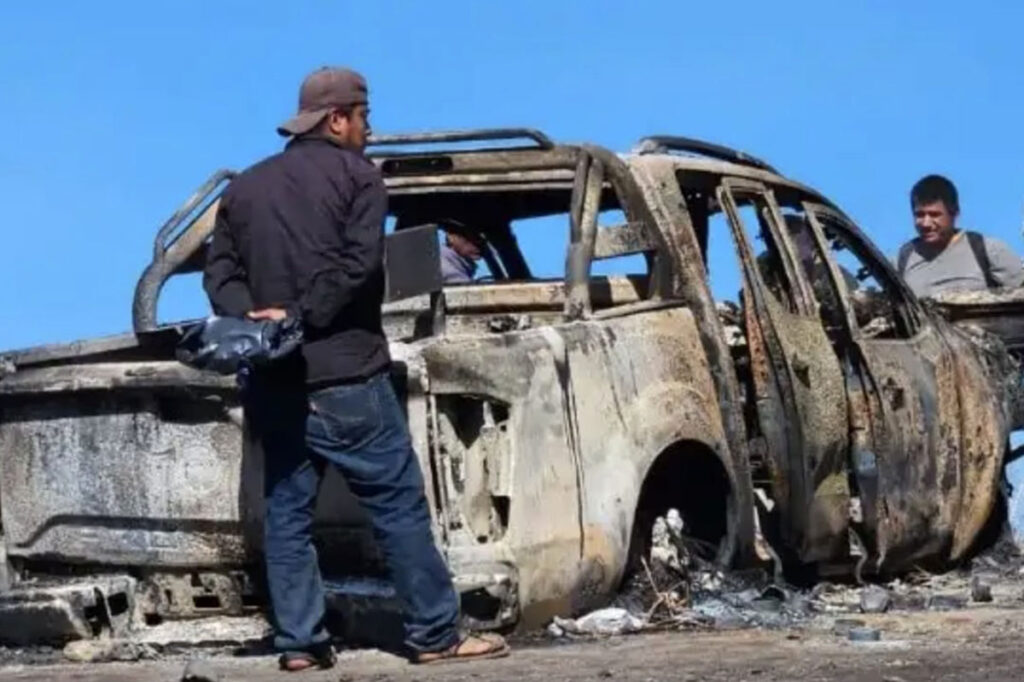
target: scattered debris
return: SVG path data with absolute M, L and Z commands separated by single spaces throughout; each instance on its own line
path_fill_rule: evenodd
M 883 587 L 875 585 L 871 585 L 863 589 L 860 596 L 860 610 L 864 613 L 884 613 L 889 609 L 892 603 L 890 592 Z
M 684 545 L 682 535 L 684 523 L 677 509 L 670 509 L 665 517 L 658 517 L 653 524 L 651 558 L 652 562 L 661 564 L 677 572 L 681 573 L 689 568 L 690 563 L 688 554 Z
M 139 630 L 136 634 L 136 639 L 163 652 L 173 652 L 189 650 L 200 646 L 206 648 L 236 648 L 255 645 L 267 639 L 272 633 L 269 623 L 262 616 L 240 617 L 217 616 L 209 618 L 166 622 Z
M 893 608 L 898 610 L 907 611 L 920 611 L 927 608 L 928 600 L 926 595 L 916 589 L 910 589 L 909 591 L 895 595 L 893 601 Z
M 597 611 L 576 621 L 556 618 L 548 629 L 549 636 L 560 637 L 576 634 L 617 634 L 634 631 L 692 628 L 775 628 L 806 627 L 825 630 L 853 641 L 878 641 L 880 633 L 853 614 L 879 614 L 893 611 L 932 610 L 941 611 L 968 608 L 969 602 L 982 603 L 997 601 L 1016 603 L 1024 601 L 1024 595 L 1016 586 L 1024 581 L 1024 557 L 1013 541 L 1004 540 L 977 557 L 968 566 L 938 574 L 918 570 L 882 584 L 859 586 L 849 584 L 821 582 L 808 589 L 797 589 L 773 579 L 763 570 L 721 572 L 714 564 L 703 558 L 693 540 L 687 537 L 683 519 L 674 509 L 654 521 L 649 561 L 644 560 L 614 604 L 618 609 Z M 620 621 L 605 621 L 612 613 Z M 609 623 L 599 628 L 596 622 Z
M 221 682 L 222 676 L 212 667 L 210 663 L 202 660 L 192 659 L 186 666 L 180 682 Z
M 867 627 L 857 627 L 851 629 L 848 634 L 848 639 L 853 642 L 876 642 L 881 640 L 881 632 L 877 628 Z
M 783 627 L 808 620 L 817 614 L 811 599 L 797 591 L 775 584 L 764 570 L 722 572 L 717 565 L 702 555 L 699 543 L 686 534 L 683 519 L 677 510 L 671 509 L 664 516 L 656 519 L 652 526 L 652 543 L 648 562 L 645 558 L 614 605 L 639 620 L 632 625 L 639 629 L 651 630 L 705 628 Z M 570 631 L 563 620 L 556 618 L 547 631 L 550 635 L 560 637 Z
M 635 616 L 625 609 L 612 607 L 598 610 L 577 619 L 555 617 L 552 625 L 564 634 L 581 635 L 599 635 L 603 636 L 628 634 L 642 631 L 648 625 L 647 621 L 639 617 Z
M 18 665 L 38 665 L 57 664 L 64 660 L 61 648 L 48 645 L 33 645 L 25 647 L 0 647 L 0 668 Z
M 934 594 L 928 599 L 927 608 L 931 610 L 940 611 L 956 610 L 964 608 L 967 603 L 967 599 L 964 595 L 948 594 Z
M 976 602 L 983 603 L 993 602 L 993 598 L 991 585 L 983 580 L 980 576 L 973 576 L 971 582 L 971 599 Z
M 155 649 L 147 644 L 123 639 L 88 639 L 72 641 L 64 647 L 63 655 L 67 660 L 80 663 L 119 662 L 126 662 L 144 660 L 152 660 L 159 657 Z
M 848 637 L 851 631 L 858 628 L 862 628 L 866 626 L 866 624 L 863 620 L 853 619 L 837 618 L 833 624 L 833 630 L 834 634 L 844 637 Z
M 71 640 L 84 639 L 105 635 L 115 638 L 123 637 L 130 628 L 135 582 L 133 578 L 123 575 L 101 575 L 90 578 L 57 582 L 27 582 L 13 589 L 0 593 L 0 644 L 21 645 L 47 643 L 61 645 Z

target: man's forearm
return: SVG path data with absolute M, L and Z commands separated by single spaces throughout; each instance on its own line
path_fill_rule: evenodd
M 252 297 L 246 284 L 235 280 L 229 280 L 213 287 L 207 286 L 206 290 L 213 310 L 216 314 L 226 316 L 241 317 L 253 309 Z
M 222 216 L 218 216 L 218 221 L 207 254 L 207 263 L 204 269 L 203 285 L 214 312 L 220 315 L 243 316 L 253 308 L 252 297 L 241 261 L 236 249 L 234 241 Z

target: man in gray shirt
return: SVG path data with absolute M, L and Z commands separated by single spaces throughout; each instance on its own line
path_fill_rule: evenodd
M 897 270 L 918 297 L 932 297 L 941 292 L 952 291 L 973 291 L 998 288 L 1013 289 L 1024 283 L 1024 271 L 1021 260 L 1004 242 L 969 231 L 962 231 L 956 225 L 959 209 L 957 190 L 951 181 L 941 175 L 929 175 L 918 181 L 911 190 L 911 203 L 918 237 L 901 246 L 897 260 Z

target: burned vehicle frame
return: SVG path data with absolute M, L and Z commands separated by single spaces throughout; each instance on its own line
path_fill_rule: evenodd
M 533 129 L 505 129 L 377 137 L 370 152 L 385 177 L 395 230 L 388 238 L 389 301 L 384 310 L 399 391 L 426 482 L 435 535 L 463 597 L 464 618 L 479 628 L 530 625 L 606 602 L 644 554 L 655 516 L 677 508 L 697 552 L 723 566 L 758 561 L 757 537 L 767 540 L 779 562 L 822 570 L 888 572 L 927 560 L 947 562 L 964 556 L 986 523 L 996 497 L 1009 424 L 1000 381 L 970 338 L 918 303 L 854 223 L 819 193 L 781 176 L 765 162 L 724 147 L 678 137 L 647 137 L 625 156 L 591 145 L 559 145 Z M 247 429 L 233 380 L 189 370 L 172 359 L 183 325 L 157 323 L 158 294 L 169 276 L 201 269 L 221 190 L 232 174 L 221 171 L 158 231 L 153 258 L 135 289 L 132 334 L 10 352 L 0 379 L 0 499 L 6 590 L 0 594 L 0 621 L 23 613 L 28 596 L 49 606 L 69 633 L 115 627 L 127 608 L 140 623 L 257 608 L 262 510 L 262 454 Z M 364 518 L 340 476 L 327 476 L 318 502 L 316 536 L 322 567 L 334 592 L 387 597 L 390 587 Z M 453 218 L 480 231 L 491 280 L 446 286 L 439 279 L 436 225 Z M 542 216 L 561 216 L 545 228 L 566 237 L 564 276 L 534 277 L 512 223 Z M 731 250 L 740 300 L 724 306 L 709 286 L 715 243 Z M 595 275 L 597 264 L 626 258 L 643 273 Z M 118 594 L 90 587 L 95 576 L 120 578 Z M 68 585 L 81 587 L 93 600 L 67 600 Z

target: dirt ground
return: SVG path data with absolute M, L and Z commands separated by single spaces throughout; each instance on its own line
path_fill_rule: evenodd
M 669 632 L 554 644 L 539 640 L 521 642 L 509 659 L 421 667 L 409 665 L 397 657 L 370 650 L 344 652 L 336 669 L 300 675 L 303 680 L 427 681 L 432 680 L 516 681 L 591 680 L 780 681 L 785 680 L 879 682 L 937 682 L 946 680 L 983 681 L 1024 679 L 1024 660 L 1019 643 L 1024 632 L 1024 608 L 976 607 L 947 612 L 919 612 L 857 617 L 882 632 L 879 642 L 857 643 L 819 623 L 809 628 L 776 631 L 748 630 L 705 632 Z M 187 659 L 178 657 L 155 661 L 109 664 L 10 665 L 0 668 L 0 680 L 41 681 L 45 680 L 120 681 L 179 680 Z M 276 670 L 272 656 L 239 657 L 209 657 L 205 663 L 223 680 L 275 680 L 286 676 Z

